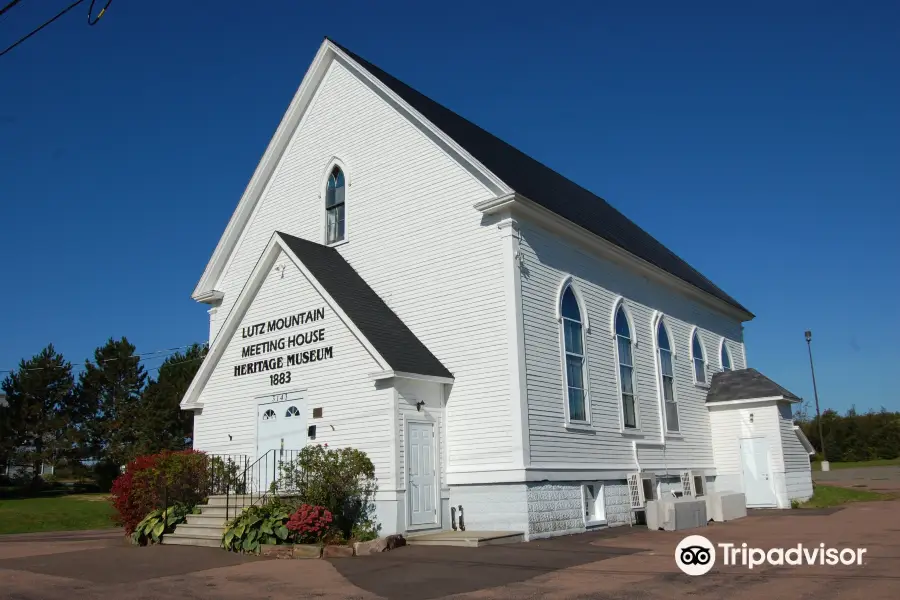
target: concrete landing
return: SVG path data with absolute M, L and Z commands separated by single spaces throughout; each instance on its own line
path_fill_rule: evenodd
M 413 546 L 442 546 L 475 547 L 491 545 L 519 543 L 525 540 L 523 532 L 501 531 L 451 531 L 432 532 L 419 534 L 411 533 L 406 536 L 407 544 Z

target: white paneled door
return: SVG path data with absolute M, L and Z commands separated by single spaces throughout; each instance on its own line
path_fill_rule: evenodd
M 769 464 L 769 450 L 768 441 L 763 438 L 745 438 L 740 440 L 742 471 L 747 507 L 776 507 L 776 499 Z
M 409 505 L 410 523 L 411 527 L 433 524 L 437 523 L 437 513 L 436 500 L 438 483 L 434 450 L 435 443 L 434 436 L 434 425 L 430 423 L 409 422 L 408 425 L 406 449 L 408 467 L 407 472 L 407 492 Z
M 259 491 L 268 489 L 271 483 L 277 479 L 280 460 L 289 460 L 296 456 L 296 452 L 305 446 L 307 437 L 306 408 L 302 397 L 289 400 L 262 404 L 258 404 L 257 427 L 257 458 L 261 458 L 252 472 L 252 486 Z

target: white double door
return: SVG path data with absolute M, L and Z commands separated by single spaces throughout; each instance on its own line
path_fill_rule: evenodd
M 747 507 L 776 507 L 776 497 L 773 485 L 770 466 L 768 441 L 764 438 L 742 438 L 740 444 L 742 471 L 746 501 Z
M 418 527 L 438 524 L 437 500 L 438 486 L 437 468 L 438 462 L 435 455 L 435 427 L 433 423 L 415 422 L 408 422 L 406 441 L 407 469 L 407 499 L 409 506 L 409 527 Z
M 296 458 L 297 452 L 307 444 L 307 418 L 305 401 L 299 395 L 292 397 L 288 394 L 276 401 L 258 403 L 257 418 L 257 463 L 251 474 L 251 488 L 257 491 L 265 491 L 270 487 L 271 483 L 279 478 L 281 464 Z

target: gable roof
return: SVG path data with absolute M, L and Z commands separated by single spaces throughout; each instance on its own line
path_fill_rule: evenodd
M 706 402 L 710 403 L 726 401 L 782 397 L 787 400 L 800 401 L 800 398 L 785 388 L 779 385 L 753 368 L 737 370 L 718 372 L 713 375 L 707 395 Z
M 519 194 L 701 290 L 752 316 L 750 311 L 604 200 L 504 141 L 419 92 L 333 40 L 326 38 L 419 112 Z
M 280 232 L 276 232 L 347 315 L 354 324 L 371 343 L 394 371 L 441 377 L 451 378 L 452 374 L 428 349 L 362 278 L 336 249 L 302 239 Z
M 231 309 L 192 381 L 181 402 L 182 409 L 200 408 L 199 396 L 238 330 L 247 312 L 282 252 L 293 263 L 373 358 L 383 372 L 368 374 L 374 379 L 390 377 L 433 378 L 440 382 L 452 382 L 453 376 L 402 321 L 367 284 L 337 250 L 275 231 Z

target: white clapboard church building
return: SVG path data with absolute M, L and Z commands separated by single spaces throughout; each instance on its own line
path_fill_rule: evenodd
M 700 496 L 713 489 L 745 492 L 749 506 L 785 507 L 811 494 L 809 455 L 794 429 L 790 408 L 798 398 L 747 366 L 741 323 L 754 318 L 750 311 L 599 197 L 427 97 L 328 38 L 322 44 L 264 154 L 192 295 L 209 306 L 210 350 L 181 405 L 194 413 L 194 444 L 198 450 L 251 456 L 318 443 L 363 449 L 374 462 L 378 478 L 377 511 L 384 533 L 450 529 L 452 508 L 463 507 L 467 530 L 519 531 L 530 539 L 631 522 L 648 497 L 676 490 Z

